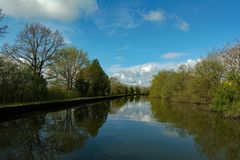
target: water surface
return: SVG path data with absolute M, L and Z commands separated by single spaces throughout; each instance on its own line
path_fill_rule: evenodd
M 148 99 L 145 97 L 137 97 L 133 98 L 126 98 L 89 105 L 55 112 L 45 113 L 41 113 L 20 119 L 2 122 L 0 124 L 0 159 L 92 159 L 101 160 L 144 159 L 148 160 L 153 159 L 216 159 L 216 160 L 223 159 L 240 159 L 240 121 L 224 119 L 219 115 L 202 110 L 200 106 L 195 106 L 187 104 L 170 104 L 157 99 Z

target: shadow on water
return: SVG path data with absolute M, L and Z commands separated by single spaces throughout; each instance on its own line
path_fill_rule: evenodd
M 240 125 L 239 120 L 225 119 L 215 113 L 204 111 L 200 108 L 205 106 L 196 106 L 189 104 L 171 104 L 161 101 L 157 99 L 150 99 L 152 112 L 155 119 L 160 122 L 165 122 L 169 129 L 169 130 L 173 129 L 177 131 L 179 135 L 183 137 L 188 136 L 192 136 L 200 154 L 206 155 L 210 159 L 226 159 L 233 160 L 240 159 Z
M 121 107 L 128 101 L 128 97 L 116 100 L 103 102 L 66 110 L 48 113 L 43 113 L 15 120 L 8 121 L 0 123 L 0 159 L 57 159 L 57 157 L 83 147 L 87 139 L 97 136 L 99 130 L 106 120 L 109 112 L 114 112 Z

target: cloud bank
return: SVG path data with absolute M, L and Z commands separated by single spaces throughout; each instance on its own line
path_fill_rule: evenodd
M 49 19 L 54 19 L 66 21 L 70 21 L 80 17 L 88 15 L 94 12 L 98 9 L 97 1 L 95 0 L 0 0 L 0 8 L 2 8 L 7 15 L 12 16 L 18 18 L 30 18 L 39 17 Z
M 190 59 L 185 62 L 179 63 L 175 63 L 171 62 L 165 63 L 159 64 L 161 63 L 157 63 L 151 62 L 153 63 L 148 63 L 140 65 L 138 65 L 126 68 L 127 67 L 121 67 L 121 65 L 112 65 L 109 69 L 108 67 L 108 72 L 111 77 L 117 77 L 122 83 L 130 85 L 134 85 L 149 86 L 154 75 L 155 75 L 161 70 L 175 70 L 182 64 L 184 64 L 191 67 L 195 66 L 199 59 L 195 60 Z

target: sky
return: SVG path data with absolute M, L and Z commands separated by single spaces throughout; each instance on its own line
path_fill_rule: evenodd
M 41 23 L 61 32 L 64 37 L 67 44 L 85 50 L 89 55 L 91 59 L 97 58 L 108 75 L 117 77 L 123 82 L 127 84 L 149 85 L 153 76 L 161 70 L 165 69 L 175 69 L 181 64 L 186 64 L 193 65 L 200 59 L 208 54 L 211 50 L 223 47 L 228 42 L 240 37 L 240 0 L 203 0 L 199 1 L 189 0 L 98 0 L 0 0 L 0 8 L 2 8 L 5 16 L 0 22 L 9 26 L 8 33 L 5 37 L 0 39 L 0 45 L 14 42 L 19 31 L 24 27 L 26 23 Z

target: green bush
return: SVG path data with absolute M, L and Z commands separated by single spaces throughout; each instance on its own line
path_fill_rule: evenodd
M 221 83 L 218 87 L 216 92 L 214 96 L 214 98 L 211 104 L 212 109 L 222 112 L 227 110 L 231 107 L 238 101 L 239 101 L 238 99 L 236 86 L 230 83 L 226 82 L 225 83 Z

